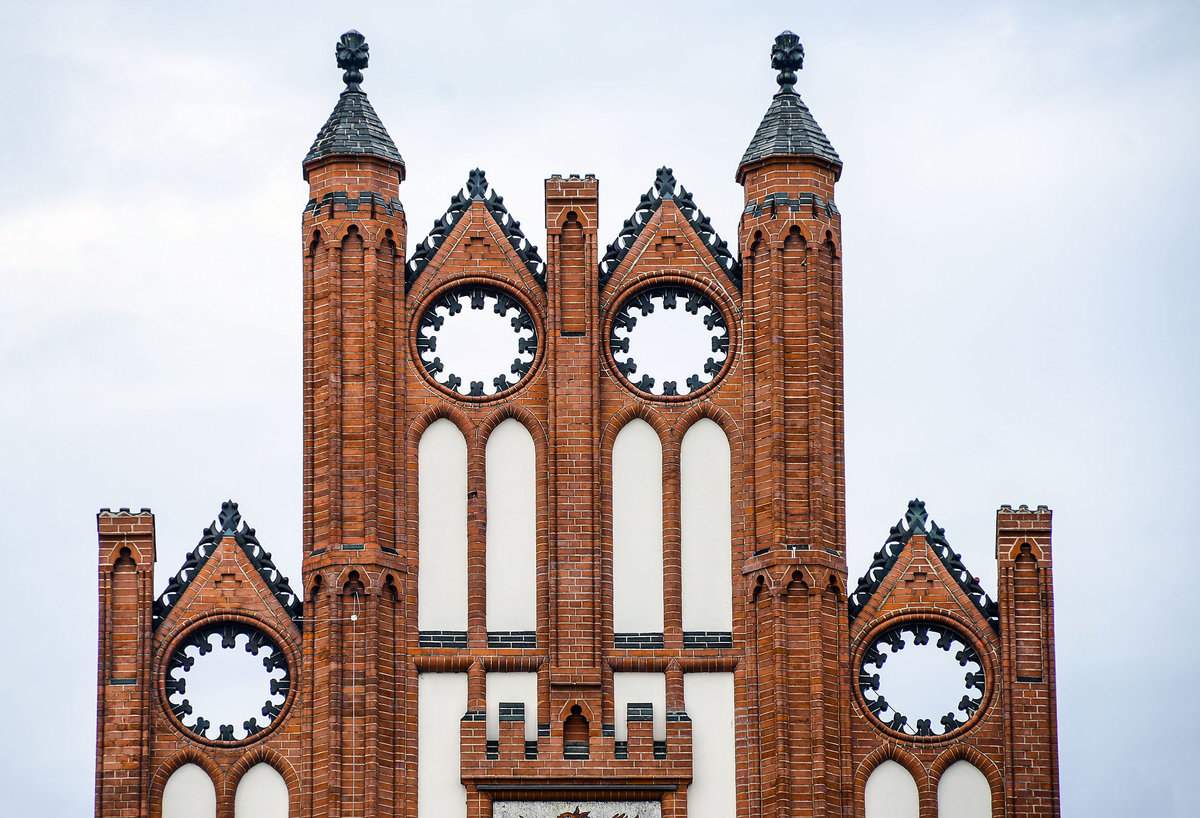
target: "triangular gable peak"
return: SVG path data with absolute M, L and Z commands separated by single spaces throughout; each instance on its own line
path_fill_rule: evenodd
M 737 288 L 741 289 L 741 265 L 733 256 L 724 240 L 717 234 L 710 221 L 695 204 L 690 193 L 683 186 L 678 187 L 671 168 L 661 166 L 658 170 L 654 185 L 647 193 L 643 194 L 634 212 L 624 223 L 619 235 L 609 246 L 599 265 L 599 280 L 602 287 L 607 284 L 661 206 L 664 201 L 674 201 L 718 267 L 723 270 Z
M 153 605 L 153 625 L 156 630 L 165 620 L 199 576 L 221 544 L 229 537 L 238 546 L 252 569 L 256 571 L 288 616 L 298 624 L 302 605 L 301 600 L 275 565 L 270 555 L 257 540 L 254 529 L 243 522 L 236 503 L 230 500 L 223 503 L 218 519 L 205 529 L 201 540 L 185 560 L 182 567 L 169 581 L 166 588 Z
M 490 190 L 483 170 L 477 168 L 470 171 L 466 186 L 453 196 L 446 212 L 435 223 L 431 231 L 417 247 L 406 268 L 406 289 L 410 287 L 428 266 L 474 202 L 482 202 L 519 259 L 543 290 L 546 286 L 545 275 L 545 265 L 536 248 L 525 236 L 520 228 L 520 222 L 514 219 L 503 204 L 503 197 Z
M 999 631 L 999 609 L 997 603 L 988 597 L 978 581 L 964 565 L 960 555 L 953 550 L 945 536 L 945 531 L 929 518 L 923 502 L 915 498 L 909 505 L 903 519 L 893 526 L 885 543 L 875 554 L 871 564 L 849 596 L 849 615 L 852 622 L 876 595 L 915 537 L 921 537 L 927 551 L 936 556 L 940 564 L 994 631 Z M 913 565 L 910 558 L 902 568 L 902 573 L 912 573 L 922 567 Z M 896 577 L 892 586 L 902 578 Z

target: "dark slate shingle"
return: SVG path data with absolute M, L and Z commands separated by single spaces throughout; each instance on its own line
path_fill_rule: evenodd
M 340 95 L 337 105 L 320 131 L 305 159 L 305 163 L 332 155 L 373 155 L 398 163 L 403 161 L 392 139 L 368 100 L 366 94 L 361 91 L 347 90 Z
M 840 173 L 842 161 L 799 95 L 793 92 L 782 91 L 775 94 L 769 107 L 739 164 L 739 169 L 749 163 L 772 156 L 812 156 L 828 162 Z

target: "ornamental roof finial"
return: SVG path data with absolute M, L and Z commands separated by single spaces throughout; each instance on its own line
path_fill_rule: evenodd
M 367 68 L 369 57 L 369 47 L 363 35 L 356 30 L 350 30 L 341 36 L 335 48 L 337 67 L 344 69 L 343 80 L 347 86 L 347 91 L 361 91 L 359 85 L 363 80 L 362 69 Z
M 777 81 L 781 88 L 780 93 L 794 93 L 794 86 L 797 80 L 796 71 L 803 67 L 804 49 L 797 35 L 790 31 L 785 30 L 775 38 L 771 53 L 771 64 L 772 68 L 779 70 Z

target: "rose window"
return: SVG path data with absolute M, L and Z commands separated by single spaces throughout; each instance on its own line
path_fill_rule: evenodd
M 876 637 L 864 653 L 859 673 L 859 687 L 871 715 L 887 728 L 911 736 L 936 736 L 951 732 L 969 721 L 979 709 L 985 692 L 985 677 L 982 663 L 974 647 L 957 632 L 943 625 L 928 623 L 910 623 L 891 628 Z
M 290 689 L 290 672 L 285 654 L 269 636 L 253 626 L 232 622 L 222 622 L 198 628 L 174 651 L 168 663 L 165 688 L 169 709 L 185 728 L 201 738 L 222 742 L 245 741 L 265 729 L 280 715 Z
M 646 394 L 663 397 L 685 396 L 697 392 L 712 382 L 722 371 L 729 355 L 729 329 L 725 318 L 713 301 L 700 291 L 689 287 L 669 285 L 642 290 L 627 300 L 616 313 L 610 332 L 609 345 L 618 371 L 637 390 Z
M 495 396 L 514 387 L 528 375 L 536 356 L 538 341 L 536 327 L 530 314 L 516 298 L 500 290 L 485 286 L 467 286 L 454 289 L 438 296 L 420 319 L 416 341 L 418 356 L 427 374 L 443 387 L 459 395 L 473 397 Z

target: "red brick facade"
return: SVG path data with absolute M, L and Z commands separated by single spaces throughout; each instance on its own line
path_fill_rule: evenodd
M 420 264 L 406 263 L 407 223 L 399 200 L 406 167 L 394 148 L 315 148 L 303 168 L 312 193 L 304 214 L 304 555 L 300 617 L 257 558 L 224 526 L 166 605 L 153 606 L 154 522 L 149 511 L 100 513 L 100 619 L 96 814 L 103 817 L 160 815 L 163 787 L 175 768 L 193 761 L 213 778 L 219 818 L 232 818 L 236 782 L 255 762 L 271 763 L 288 784 L 293 816 L 417 816 L 417 674 L 438 671 L 467 673 L 467 716 L 461 725 L 461 773 L 472 818 L 490 815 L 493 798 L 658 799 L 664 816 L 683 818 L 692 770 L 691 726 L 686 717 L 669 720 L 665 753 L 655 748 L 649 722 L 630 720 L 627 750 L 613 737 L 613 672 L 665 673 L 667 713 L 684 713 L 683 674 L 719 671 L 734 673 L 737 816 L 863 816 L 866 781 L 881 760 L 894 759 L 913 775 L 923 816 L 936 816 L 938 777 L 953 762 L 966 758 L 989 780 L 994 816 L 1058 816 L 1050 511 L 1002 508 L 997 516 L 998 603 L 977 595 L 921 506 L 910 509 L 908 527 L 856 588 L 846 563 L 841 234 L 834 190 L 842 166 L 821 133 L 818 147 L 748 151 L 736 174 L 746 193 L 735 253 L 724 259 L 689 197 L 663 178 L 624 252 L 602 264 L 597 179 L 553 176 L 545 181 L 545 270 L 537 267 L 485 195 L 468 194 Z M 269 635 L 288 661 L 292 682 L 281 711 L 266 730 L 242 740 L 214 740 L 190 734 L 164 695 L 167 663 L 183 639 L 207 622 L 245 622 Z M 485 447 L 491 430 L 513 417 L 533 436 L 537 470 L 537 647 L 489 647 L 485 606 Z M 680 448 L 684 433 L 700 417 L 716 421 L 729 440 L 731 460 L 733 627 L 729 646 L 685 645 L 681 600 Z M 911 735 L 872 716 L 859 679 L 864 656 L 879 635 L 904 622 L 948 626 L 970 643 L 988 680 L 977 713 L 941 735 Z M 648 422 L 662 441 L 664 622 L 660 646 L 617 647 L 613 626 L 612 451 L 617 432 L 634 417 Z M 418 444 L 425 429 L 443 417 L 457 426 L 467 443 L 467 611 L 465 647 L 422 646 L 417 624 Z M 480 283 L 520 301 L 535 323 L 538 346 L 529 375 L 494 396 L 457 396 L 432 381 L 419 360 L 416 325 L 431 303 L 452 287 Z M 609 344 L 610 327 L 631 294 L 665 283 L 700 291 L 728 322 L 728 358 L 711 383 L 683 395 L 648 396 L 620 373 Z M 537 672 L 539 738 L 531 754 L 521 721 L 502 721 L 499 744 L 488 748 L 482 719 L 485 673 L 496 671 Z M 587 759 L 564 758 L 563 740 L 580 737 L 572 706 L 586 719 Z M 338 106 L 366 103 L 354 83 Z M 786 110 L 759 128 L 789 128 Z

